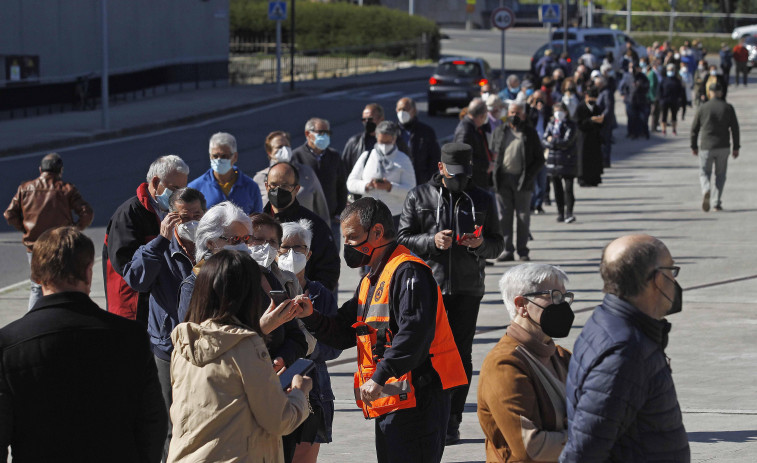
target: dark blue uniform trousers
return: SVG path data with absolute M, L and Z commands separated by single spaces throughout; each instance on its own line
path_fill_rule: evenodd
M 449 392 L 442 390 L 439 384 L 432 384 L 416 392 L 416 407 L 395 412 L 376 418 L 375 428 L 377 457 L 379 463 L 439 463 L 442 459 L 445 443 L 445 438 L 450 409 L 450 397 Z

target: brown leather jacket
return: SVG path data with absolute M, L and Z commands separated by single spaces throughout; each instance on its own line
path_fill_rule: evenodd
M 93 211 L 91 207 L 82 197 L 74 185 L 61 180 L 60 176 L 49 172 L 43 172 L 38 178 L 21 184 L 10 204 L 4 213 L 4 217 L 11 226 L 24 233 L 23 242 L 30 250 L 38 237 L 47 230 L 55 227 L 75 225 L 82 230 L 89 226 L 93 219 Z M 72 212 L 78 216 L 78 222 L 74 222 Z

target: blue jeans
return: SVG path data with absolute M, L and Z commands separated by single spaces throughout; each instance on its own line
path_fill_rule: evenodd
M 534 189 L 533 194 L 531 200 L 531 209 L 541 208 L 545 198 L 545 194 L 547 191 L 547 176 L 546 167 L 543 166 L 537 174 L 535 178 Z
M 39 299 L 43 296 L 41 286 L 33 281 L 31 281 L 31 288 L 30 295 L 28 303 L 28 310 L 31 310 Z M 32 256 L 32 252 L 27 250 L 27 255 L 29 264 L 31 265 Z

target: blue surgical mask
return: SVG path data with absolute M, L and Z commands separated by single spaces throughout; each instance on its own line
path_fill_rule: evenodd
M 525 93 L 527 97 L 528 96 L 531 96 L 533 94 L 534 90 L 534 89 L 530 88 L 532 89 L 527 89 Z
M 232 168 L 231 159 L 211 159 L 211 167 L 213 171 L 221 175 L 228 173 Z
M 675 74 L 675 72 L 673 71 L 668 71 L 667 74 L 668 77 L 673 77 Z
M 314 143 L 315 147 L 320 150 L 325 150 L 330 144 L 330 136 L 327 134 L 316 134 L 315 136 Z
M 159 195 L 155 198 L 160 208 L 164 211 L 169 211 L 169 197 L 173 194 L 173 190 L 166 187 L 163 193 Z

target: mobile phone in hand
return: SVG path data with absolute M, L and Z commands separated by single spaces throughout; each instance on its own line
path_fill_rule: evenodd
M 288 299 L 289 299 L 287 292 L 282 290 L 272 290 L 269 294 L 270 297 L 274 303 L 274 306 L 277 307 L 282 303 Z
M 297 360 L 282 373 L 279 377 L 282 388 L 285 391 L 291 387 L 291 383 L 295 375 L 299 374 L 300 375 L 305 376 L 313 370 L 314 366 L 314 362 L 309 359 L 301 358 Z

